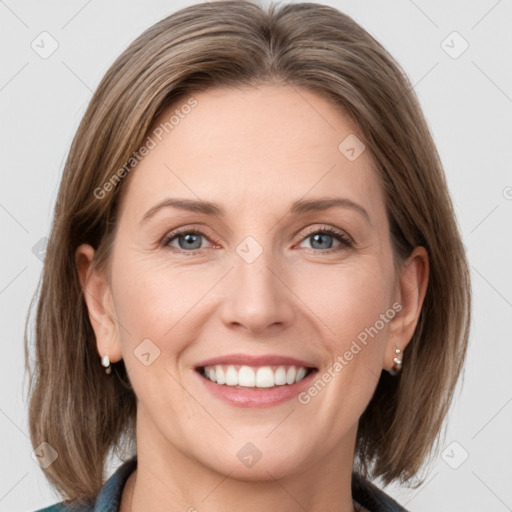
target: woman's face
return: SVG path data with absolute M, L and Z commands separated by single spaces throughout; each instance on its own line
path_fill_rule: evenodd
M 258 88 L 218 89 L 192 95 L 196 105 L 185 109 L 188 97 L 161 115 L 154 126 L 168 122 L 166 130 L 153 131 L 146 155 L 130 174 L 121 208 L 113 252 L 108 296 L 114 322 L 93 320 L 100 355 L 110 353 L 111 362 L 123 358 L 138 401 L 138 440 L 148 450 L 171 456 L 176 450 L 209 468 L 244 479 L 291 474 L 342 455 L 351 458 L 358 420 L 371 398 L 383 368 L 390 368 L 398 335 L 392 335 L 401 315 L 399 277 L 395 278 L 384 197 L 371 166 L 371 157 L 355 138 L 356 129 L 331 103 L 307 90 L 269 85 Z M 261 370 L 258 383 L 270 386 L 285 375 L 293 380 L 290 363 L 279 358 L 294 358 L 317 370 L 295 385 L 279 384 L 274 389 L 250 387 L 251 370 L 242 388 L 210 382 L 196 368 L 209 359 L 227 362 L 230 355 L 275 358 L 267 361 L 232 361 L 234 369 L 222 364 L 224 379 L 235 377 L 240 366 L 249 366 L 256 376 L 260 367 L 277 371 Z M 180 199 L 203 207 L 156 206 L 166 201 Z M 322 208 L 322 200 L 340 200 L 340 205 Z

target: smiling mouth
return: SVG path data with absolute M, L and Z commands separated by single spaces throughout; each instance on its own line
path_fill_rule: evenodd
M 278 365 L 254 367 L 244 365 L 218 364 L 213 366 L 200 366 L 195 369 L 203 378 L 218 385 L 234 388 L 234 389 L 257 390 L 261 391 L 283 387 L 288 387 L 297 383 L 319 370 L 314 367 L 307 367 L 288 365 Z

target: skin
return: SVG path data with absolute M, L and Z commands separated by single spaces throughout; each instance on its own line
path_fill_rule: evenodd
M 371 156 L 367 150 L 351 163 L 337 148 L 346 135 L 359 133 L 344 114 L 325 99 L 307 90 L 275 85 L 234 89 L 220 88 L 193 95 L 199 103 L 131 172 L 125 187 L 109 275 L 90 266 L 95 250 L 85 243 L 76 250 L 76 260 L 100 356 L 108 353 L 113 363 L 123 358 L 137 398 L 137 437 L 138 467 L 124 489 L 121 510 L 178 510 L 219 511 L 243 509 L 247 512 L 266 510 L 297 511 L 352 511 L 351 480 L 357 424 L 375 390 L 382 369 L 392 368 L 395 345 L 404 350 L 415 329 L 426 291 L 429 259 L 423 246 L 415 248 L 399 274 L 395 274 L 383 193 L 373 172 Z M 322 372 L 328 370 L 362 330 L 374 324 L 397 300 L 402 308 L 307 406 L 294 399 L 267 409 L 233 407 L 211 396 L 194 373 L 194 365 L 207 358 L 233 353 L 288 355 L 310 361 Z M 224 218 L 164 207 L 145 223 L 139 223 L 145 212 L 166 197 L 211 200 L 227 210 Z M 296 215 L 287 214 L 292 201 L 326 196 L 347 197 L 366 208 L 370 221 L 353 209 L 339 208 Z M 178 226 L 202 230 L 200 254 L 190 255 L 183 238 L 174 238 L 166 248 L 158 243 Z M 249 265 L 235 250 L 247 236 L 252 236 L 264 251 Z M 136 347 L 149 337 L 161 353 L 148 367 L 133 355 Z M 316 244 L 311 236 L 327 226 L 346 234 L 355 242 L 349 248 L 333 237 Z M 249 441 L 263 454 L 255 465 L 246 468 L 236 454 Z M 170 117 L 175 105 L 154 124 Z

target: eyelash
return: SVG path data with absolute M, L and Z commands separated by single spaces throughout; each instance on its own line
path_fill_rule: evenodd
M 303 241 L 314 234 L 320 233 L 329 235 L 341 242 L 341 246 L 324 250 L 319 250 L 312 248 L 308 249 L 317 253 L 326 253 L 331 254 L 349 248 L 353 248 L 353 243 L 349 237 L 328 226 L 326 226 L 320 229 L 317 228 L 310 231 L 305 235 L 301 241 Z M 181 235 L 192 234 L 202 236 L 210 240 L 206 234 L 199 230 L 187 228 L 178 229 L 166 235 L 162 240 L 161 245 L 182 254 L 193 255 L 201 253 L 204 249 L 197 249 L 189 251 L 186 251 L 169 245 L 170 242 Z M 217 243 L 214 239 L 213 243 Z

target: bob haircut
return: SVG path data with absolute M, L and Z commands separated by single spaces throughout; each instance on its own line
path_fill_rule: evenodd
M 106 457 L 135 439 L 136 396 L 128 380 L 123 360 L 112 365 L 116 376 L 106 376 L 101 365 L 75 261 L 75 249 L 84 242 L 96 249 L 93 265 L 109 273 L 109 257 L 116 234 L 116 218 L 135 152 L 147 138 L 157 116 L 172 105 L 213 87 L 238 87 L 277 84 L 308 89 L 328 100 L 354 123 L 375 164 L 375 171 L 384 192 L 396 271 L 417 245 L 427 248 L 430 270 L 428 287 L 416 329 L 403 354 L 404 369 L 395 378 L 383 370 L 372 399 L 359 420 L 353 469 L 366 477 L 419 485 L 416 475 L 437 446 L 466 355 L 470 324 L 471 295 L 468 265 L 440 158 L 410 81 L 392 56 L 367 32 L 350 17 L 329 6 L 306 3 L 261 6 L 252 1 L 218 1 L 185 7 L 147 29 L 118 57 L 102 79 L 89 104 L 70 147 L 55 207 L 42 274 L 30 306 L 24 333 L 26 365 L 29 376 L 29 427 L 33 447 L 47 441 L 59 456 L 44 472 L 49 481 L 68 501 L 92 500 L 105 482 Z M 27 324 L 37 295 L 38 299 L 35 327 L 35 370 L 30 370 Z

